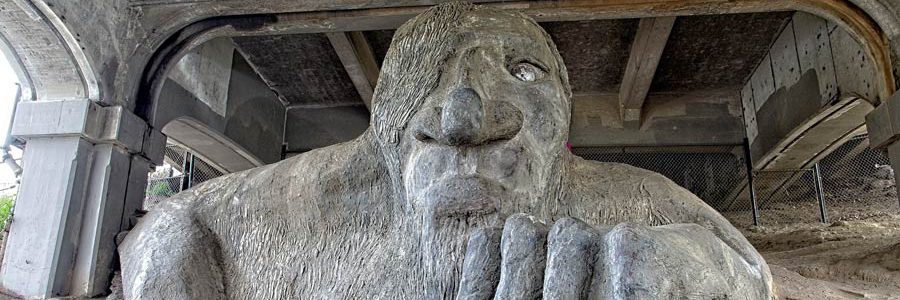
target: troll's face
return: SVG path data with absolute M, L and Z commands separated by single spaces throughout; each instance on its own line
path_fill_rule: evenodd
M 414 73 L 418 70 L 402 70 L 403 66 L 437 68 L 432 85 L 417 87 L 425 90 L 418 106 L 399 135 L 398 163 L 406 197 L 415 209 L 435 218 L 496 214 L 541 205 L 540 201 L 551 201 L 559 187 L 560 159 L 564 153 L 570 115 L 569 91 L 562 60 L 546 33 L 531 20 L 519 15 L 484 9 L 471 9 L 459 14 L 445 35 L 446 51 L 436 65 L 424 66 L 415 63 L 397 64 L 403 72 Z M 406 53 L 406 57 L 393 57 L 389 54 L 388 59 L 416 60 L 417 53 Z M 402 36 L 394 41 L 394 47 L 403 41 Z

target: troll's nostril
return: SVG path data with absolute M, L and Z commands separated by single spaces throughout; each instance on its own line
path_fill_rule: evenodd
M 423 142 L 430 142 L 434 140 L 434 138 L 428 134 L 424 132 L 416 132 L 415 135 L 416 140 Z
M 478 133 L 481 129 L 484 116 L 481 99 L 475 90 L 468 88 L 458 88 L 451 92 L 448 98 L 443 105 L 441 113 L 441 126 L 442 132 L 447 141 L 452 144 L 463 144 L 471 142 L 477 137 Z

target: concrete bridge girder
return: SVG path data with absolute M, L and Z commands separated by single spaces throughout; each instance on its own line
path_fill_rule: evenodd
M 284 33 L 350 31 L 394 28 L 426 7 L 441 1 L 422 0 L 385 3 L 356 0 L 328 1 L 330 2 L 271 0 L 249 4 L 238 1 L 176 1 L 157 0 L 109 1 L 104 4 L 77 5 L 69 1 L 46 0 L 58 15 L 69 15 L 69 20 L 84 16 L 102 15 L 110 22 L 77 23 L 71 22 L 66 24 L 72 32 L 80 35 L 81 44 L 87 47 L 86 56 L 98 66 L 115 60 L 115 64 L 97 70 L 104 94 L 128 107 L 137 105 L 139 84 L 146 83 L 139 78 L 148 76 L 146 65 L 160 63 L 152 58 L 155 51 L 184 39 L 192 39 L 213 28 L 189 26 L 217 18 L 219 24 L 229 28 L 229 22 L 219 16 L 237 16 L 231 19 L 239 19 L 231 29 L 213 25 L 222 35 L 232 31 L 249 35 L 253 32 Z M 869 30 L 878 27 L 865 13 L 872 15 L 884 28 L 895 28 L 896 18 L 883 12 L 886 8 L 895 9 L 896 5 L 887 0 L 818 1 L 812 0 L 787 0 L 771 1 L 755 0 L 716 2 L 686 0 L 682 2 L 635 3 L 626 0 L 589 2 L 526 1 L 516 2 L 486 0 L 477 2 L 493 6 L 524 11 L 543 21 L 556 20 L 578 20 L 604 18 L 625 18 L 681 15 L 791 10 L 805 11 L 819 15 L 846 28 L 859 40 L 883 42 L 881 30 Z M 888 55 L 875 53 L 869 49 L 874 55 L 873 59 L 889 63 Z M 238 17 L 256 14 L 254 18 Z M 895 37 L 893 30 L 887 37 Z M 98 26 L 103 29 L 96 33 Z
M 284 104 L 235 48 L 230 38 L 220 38 L 211 41 L 191 51 L 174 66 L 170 75 L 162 82 L 159 96 L 154 103 L 149 124 L 154 127 L 161 128 L 162 132 L 224 172 L 236 172 L 280 160 L 286 111 Z
M 182 145 L 220 171 L 224 173 L 236 172 L 264 165 L 263 161 L 236 144 L 232 140 L 213 130 L 199 121 L 189 118 L 179 118 L 168 123 L 162 130 L 163 134 L 176 143 Z
M 876 70 L 877 66 L 863 54 L 863 45 L 858 44 L 845 30 L 825 20 L 806 13 L 797 13 L 779 35 L 741 92 L 746 128 L 755 170 L 789 170 L 807 168 L 829 153 L 852 133 L 864 128 L 866 115 L 884 99 L 885 91 L 891 88 Z
M 131 128 L 142 128 L 141 151 L 127 147 L 127 141 L 97 139 L 89 133 L 60 130 L 43 135 L 19 134 L 21 138 L 32 141 L 27 156 L 43 155 L 60 158 L 77 158 L 68 176 L 52 178 L 64 193 L 50 196 L 34 194 L 29 196 L 24 184 L 21 203 L 27 203 L 27 198 L 54 202 L 54 217 L 66 215 L 82 222 L 81 230 L 92 230 L 102 234 L 81 239 L 65 234 L 53 237 L 53 242 L 76 242 L 88 245 L 99 239 L 109 246 L 109 228 L 125 229 L 129 226 L 119 213 L 115 227 L 105 222 L 121 208 L 103 205 L 122 199 L 135 199 L 146 183 L 146 170 L 162 148 L 160 129 L 167 124 L 181 125 L 197 115 L 174 116 L 167 122 L 154 123 L 153 109 L 163 92 L 167 71 L 195 47 L 215 37 L 282 33 L 331 32 L 370 29 L 393 28 L 436 1 L 406 1 L 399 6 L 362 0 L 318 1 L 180 1 L 181 5 L 167 6 L 169 1 L 149 0 L 121 0 L 80 3 L 58 0 L 10 0 L 19 8 L 44 3 L 42 24 L 52 24 L 53 57 L 66 57 L 61 72 L 47 67 L 23 68 L 22 77 L 57 73 L 58 77 L 45 86 L 56 88 L 67 85 L 67 95 L 42 97 L 42 92 L 34 91 L 36 100 L 67 99 L 89 99 L 128 113 L 137 107 L 136 121 L 146 122 Z M 864 55 L 884 81 L 877 93 L 884 99 L 893 92 L 895 84 L 885 41 L 889 39 L 893 45 L 900 45 L 898 4 L 885 0 L 851 0 L 866 12 L 847 6 L 847 1 L 732 1 L 712 4 L 708 1 L 685 1 L 679 4 L 634 4 L 623 0 L 577 5 L 555 1 L 515 2 L 477 1 L 500 7 L 522 10 L 542 20 L 566 20 L 684 15 L 699 13 L 729 13 L 796 9 L 817 13 L 847 29 L 852 38 L 863 41 Z M 74 268 L 83 270 L 81 284 L 65 282 L 56 274 L 47 274 L 39 281 L 32 281 L 27 285 L 15 285 L 2 280 L 22 275 L 14 273 L 2 273 L 0 280 L 7 289 L 35 298 L 44 298 L 60 295 L 91 295 L 105 288 L 103 265 L 96 258 L 110 255 L 110 247 L 81 252 L 90 254 L 73 260 L 59 259 L 71 250 L 43 248 L 19 255 L 41 255 L 54 258 L 44 266 L 59 270 Z M 40 168 L 41 162 L 33 160 L 29 163 L 34 171 L 25 175 L 23 182 L 35 182 L 56 169 Z M 223 116 L 226 121 L 199 121 L 205 126 L 218 122 L 226 124 L 224 128 L 211 126 L 213 132 L 228 137 L 227 116 Z M 229 15 L 267 14 L 258 19 L 234 18 L 235 22 L 223 21 L 225 12 Z M 13 224 L 20 236 L 41 236 L 44 232 L 16 229 L 30 226 Z M 75 212 L 70 205 L 97 208 L 94 215 Z M 9 30 L 0 28 L 6 39 L 15 44 L 24 38 L 10 35 Z M 22 211 L 43 207 L 44 203 L 22 204 Z M 100 22 L 72 22 L 90 16 Z M 20 57 L 28 55 L 24 48 L 12 50 Z M 40 14 L 30 13 L 26 18 L 41 19 Z M 126 206 L 134 204 L 133 200 L 121 200 Z M 58 163 L 62 160 L 47 160 L 46 164 Z M 4 264 L 14 259 L 14 255 L 4 259 Z M 34 61 L 41 61 L 41 57 L 28 57 Z M 148 93 L 139 92 L 143 86 Z

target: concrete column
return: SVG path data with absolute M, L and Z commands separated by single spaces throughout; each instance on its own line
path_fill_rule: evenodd
M 26 140 L 22 179 L 0 272 L 0 285 L 7 291 L 23 297 L 40 299 L 63 296 L 88 297 L 100 294 L 107 290 L 113 267 L 116 234 L 133 224 L 128 219 L 141 204 L 151 161 L 161 162 L 161 151 L 165 140 L 159 132 L 151 129 L 141 120 L 120 107 L 102 107 L 88 100 L 46 101 L 22 103 L 17 112 L 12 130 L 13 135 Z
M 869 136 L 870 147 L 873 149 L 879 149 L 887 151 L 891 166 L 895 171 L 900 170 L 900 92 L 898 92 L 883 102 L 870 113 L 866 117 L 866 123 Z M 898 191 L 898 195 L 900 195 L 900 182 L 896 182 L 900 177 L 895 176 L 895 180 Z

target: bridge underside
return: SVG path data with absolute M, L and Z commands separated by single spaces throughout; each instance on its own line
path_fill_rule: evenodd
M 0 272 L 0 285 L 7 290 L 32 298 L 105 294 L 114 265 L 115 234 L 133 226 L 133 214 L 141 208 L 148 170 L 163 162 L 163 149 L 167 140 L 183 145 L 221 172 L 234 172 L 270 163 L 314 149 L 353 139 L 368 128 L 372 95 L 395 28 L 435 1 L 403 1 L 401 5 L 378 1 L 236 1 L 108 0 L 104 1 L 18 0 L 0 8 L 0 27 L 7 55 L 14 60 L 33 106 L 17 113 L 13 134 L 26 145 L 26 170 L 16 209 L 17 217 L 25 220 L 13 224 L 5 257 Z M 568 67 L 574 93 L 570 143 L 584 155 L 676 153 L 680 155 L 711 154 L 703 159 L 716 162 L 724 154 L 743 159 L 742 147 L 746 142 L 755 171 L 808 169 L 849 139 L 869 131 L 873 146 L 890 150 L 900 131 L 900 110 L 889 107 L 895 87 L 890 58 L 900 44 L 900 6 L 891 1 L 777 1 L 663 2 L 603 1 L 475 1 L 499 8 L 517 10 L 533 16 L 554 39 Z M 734 199 L 748 197 L 746 181 L 720 193 Z M 32 122 L 50 116 L 66 116 L 67 122 L 46 126 Z M 35 239 L 47 242 L 31 245 L 24 242 Z

